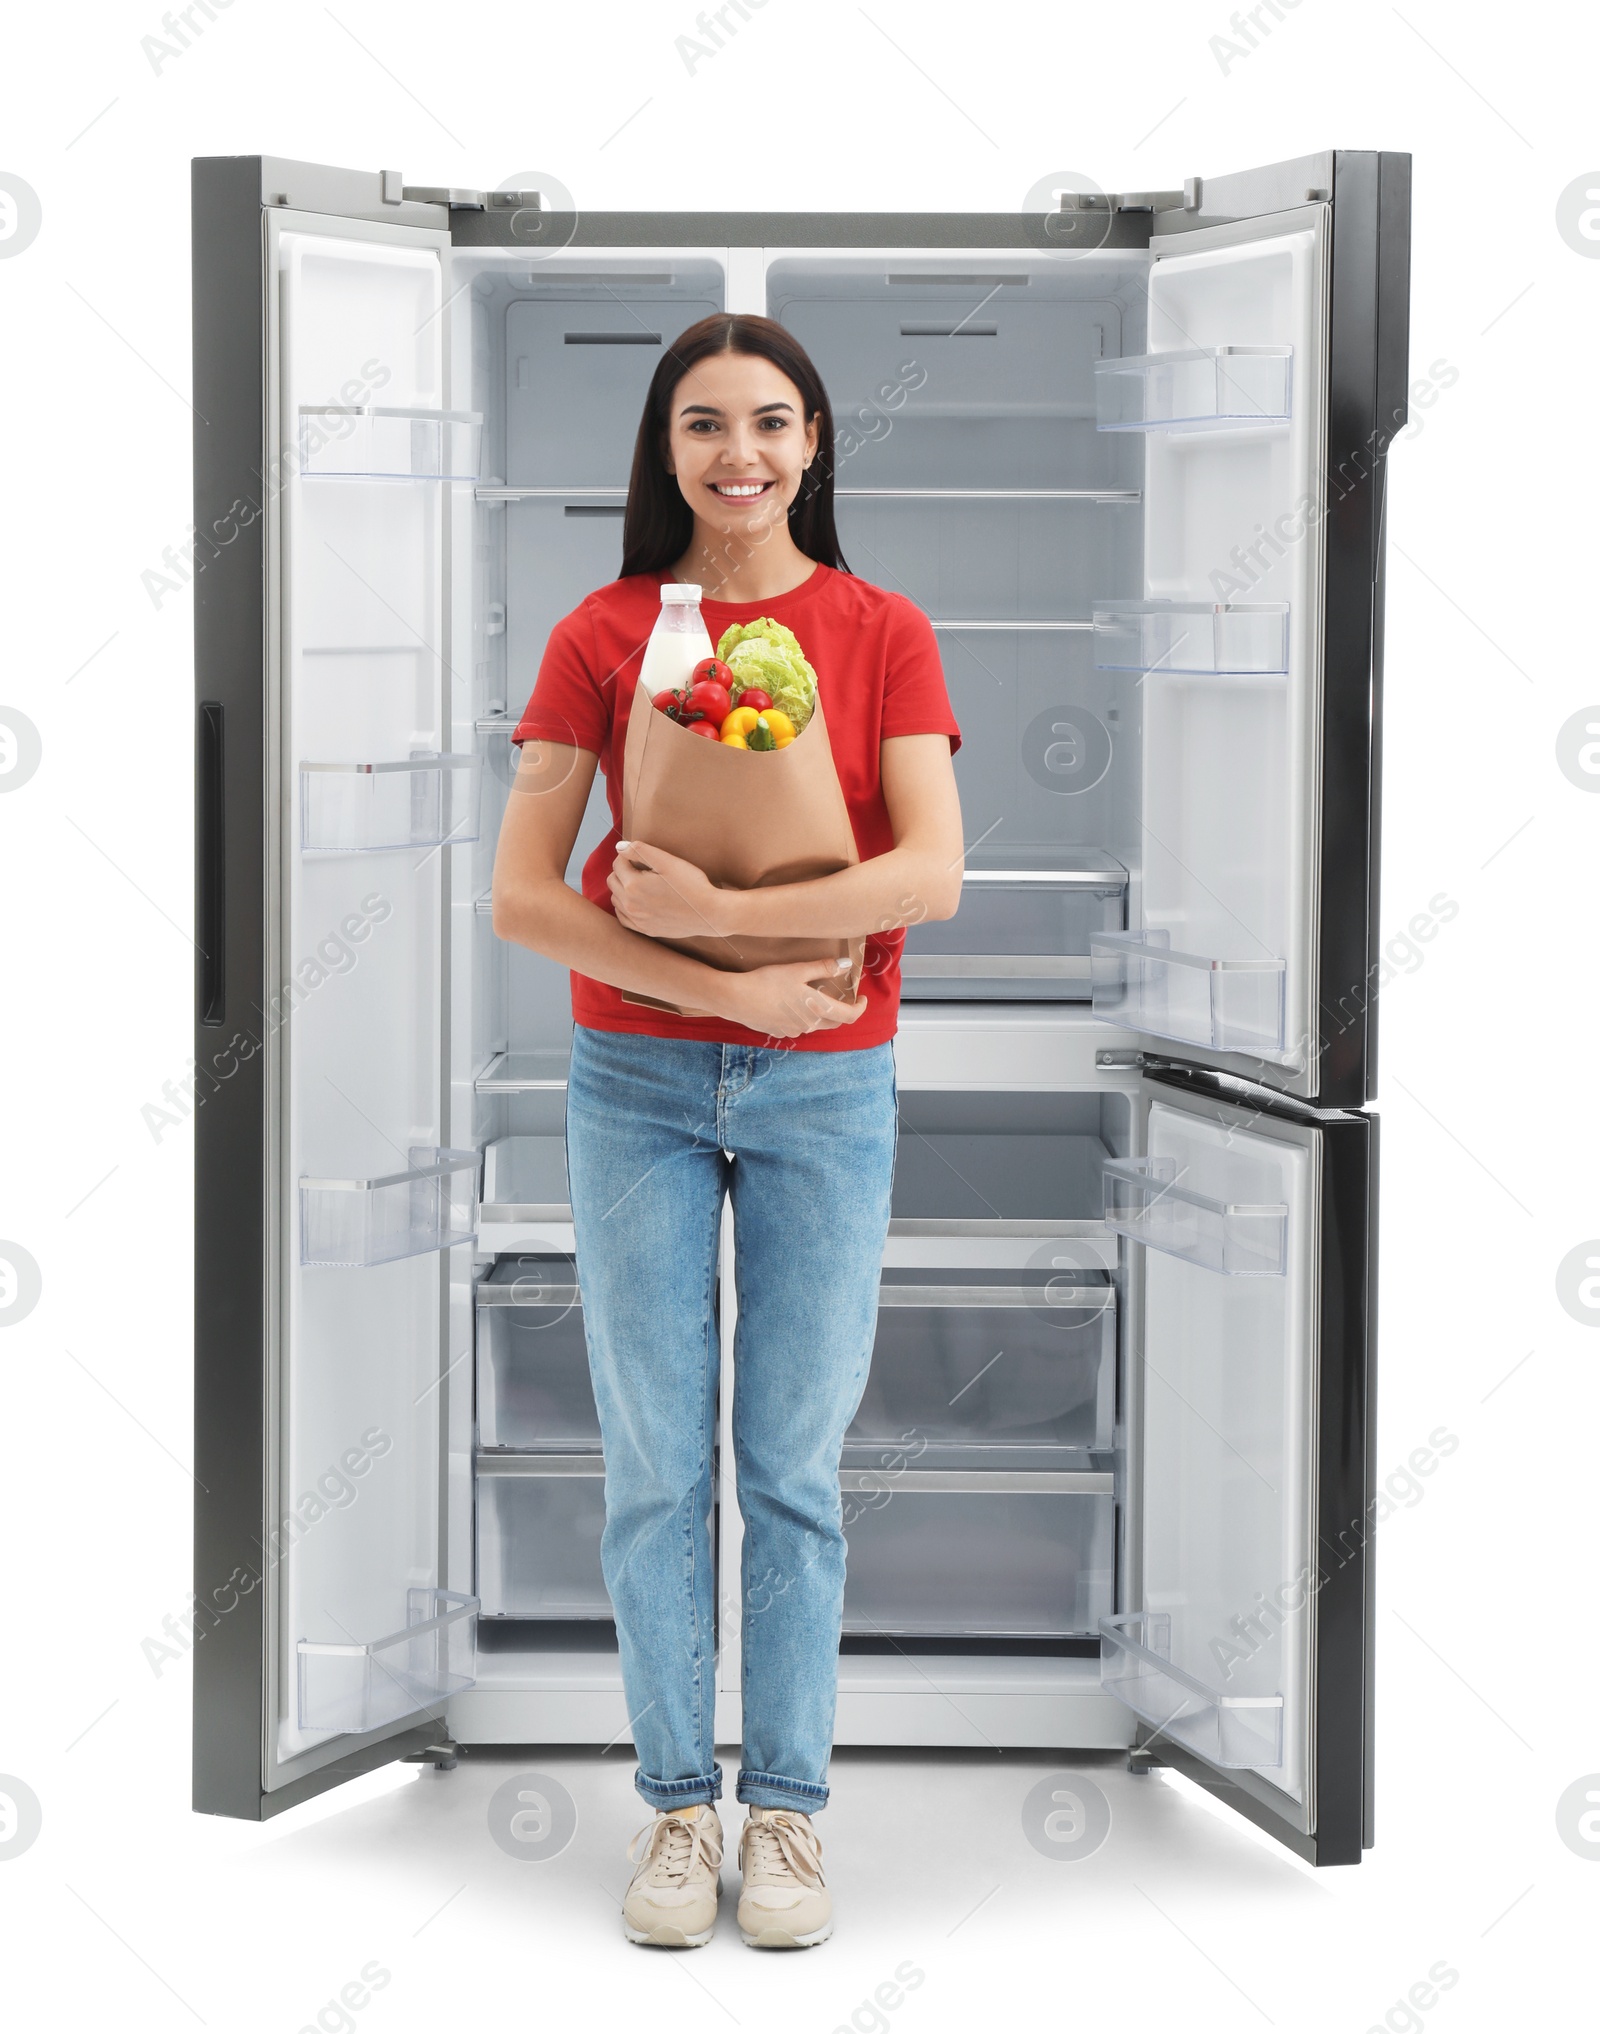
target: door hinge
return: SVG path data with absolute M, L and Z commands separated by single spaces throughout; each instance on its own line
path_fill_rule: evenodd
M 1095 1054 L 1095 1063 L 1098 1068 L 1111 1069 L 1142 1069 L 1145 1063 L 1145 1056 L 1141 1051 L 1130 1049 L 1098 1049 Z
M 1121 212 L 1136 212 L 1157 213 L 1186 207 L 1187 201 L 1184 191 L 1144 191 L 1118 194 L 1113 201 L 1114 209 Z
M 482 211 L 486 209 L 486 194 L 478 190 L 454 187 L 425 187 L 405 186 L 403 190 L 404 199 L 415 202 L 444 205 L 453 210 Z

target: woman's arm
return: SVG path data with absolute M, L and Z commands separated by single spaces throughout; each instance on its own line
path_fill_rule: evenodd
M 891 851 L 826 877 L 806 882 L 746 890 L 718 889 L 691 863 L 644 843 L 631 842 L 620 848 L 608 883 L 622 924 L 658 937 L 682 937 L 709 930 L 728 935 L 863 936 L 954 914 L 960 902 L 963 853 L 961 817 L 949 742 L 943 733 L 885 738 L 880 747 L 881 783 L 895 844 Z
M 865 998 L 844 1004 L 809 986 L 845 963 L 818 961 L 764 967 L 740 974 L 715 969 L 630 930 L 566 884 L 565 873 L 588 799 L 598 758 L 591 751 L 530 739 L 524 743 L 498 841 L 492 891 L 494 932 L 601 982 L 730 1020 L 767 1035 L 789 1037 L 854 1021 L 866 1008 Z

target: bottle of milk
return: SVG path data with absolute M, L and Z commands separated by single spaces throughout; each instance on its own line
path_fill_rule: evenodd
M 685 686 L 695 665 L 715 653 L 700 611 L 701 588 L 698 584 L 667 581 L 660 586 L 661 609 L 643 656 L 641 678 L 650 696 Z

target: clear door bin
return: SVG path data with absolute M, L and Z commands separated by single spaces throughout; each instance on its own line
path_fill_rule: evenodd
M 305 477 L 377 478 L 410 480 L 475 479 L 478 468 L 482 421 L 481 413 L 383 406 L 302 406 L 300 410 L 300 473 Z
M 989 867 L 970 857 L 964 874 L 960 907 L 953 918 L 908 926 L 901 967 L 904 996 L 950 1000 L 1089 1000 L 1089 936 L 1094 932 L 1121 929 L 1125 921 L 1126 869 L 1108 857 L 1090 857 L 1077 867 L 1059 865 L 1053 868 L 1030 866 L 1026 854 Z
M 599 1449 L 600 1431 L 587 1358 L 581 1300 L 570 1259 L 502 1258 L 477 1289 L 477 1415 L 479 1440 L 483 1446 L 527 1450 Z
M 298 1642 L 298 1722 L 303 1731 L 345 1734 L 369 1731 L 434 1705 L 473 1685 L 476 1674 L 476 1629 L 478 1598 L 442 1590 L 413 1588 L 407 1591 L 407 1627 L 368 1644 Z
M 1142 1031 L 1220 1051 L 1280 1053 L 1285 1045 L 1285 960 L 1233 961 L 1175 951 L 1165 930 L 1147 929 L 1141 932 L 1096 934 L 1091 937 L 1091 987 L 1093 1016 L 1119 1028 Z
M 860 1448 L 959 1448 L 964 1459 L 981 1460 L 984 1452 L 1109 1449 L 1113 1444 L 1115 1413 L 1116 1291 L 1088 1274 L 1025 1270 L 934 1272 L 892 1268 L 884 1273 L 871 1369 L 861 1403 L 845 1438 L 852 1460 Z
M 1233 675 L 1283 675 L 1288 669 L 1288 606 L 1282 603 L 1228 604 L 1163 600 L 1106 600 L 1095 603 L 1093 614 L 1095 667 L 1106 670 Z
M 301 762 L 301 849 L 308 854 L 376 852 L 477 840 L 480 764 L 474 756 L 432 753 L 401 760 L 371 763 Z
M 1171 1662 L 1171 1618 L 1169 1613 L 1144 1612 L 1101 1619 L 1101 1686 L 1151 1726 L 1217 1766 L 1270 1771 L 1282 1765 L 1283 1694 L 1228 1695 Z
M 301 1265 L 363 1268 L 440 1250 L 475 1239 L 476 1151 L 414 1146 L 410 1169 L 374 1179 L 300 1179 Z
M 1112 1607 L 1114 1511 L 1110 1474 L 1085 1476 L 1090 1489 L 928 1488 L 928 1483 L 956 1479 L 911 1469 L 881 1476 L 841 1476 L 862 1486 L 843 1490 L 847 1559 L 843 1631 L 855 1634 L 1044 1637 L 1092 1635 Z
M 1211 1271 L 1231 1276 L 1283 1276 L 1286 1268 L 1287 1204 L 1231 1203 L 1206 1195 L 1178 1179 L 1178 1160 L 1169 1157 L 1108 1160 L 1104 1168 L 1106 1221 L 1109 1227 L 1133 1240 Z
M 1097 428 L 1102 431 L 1156 430 L 1179 426 L 1199 430 L 1282 423 L 1290 416 L 1292 347 L 1223 346 L 1096 361 L 1094 368 Z
M 605 1519 L 603 1463 L 599 1454 L 558 1458 L 478 1459 L 477 1546 L 478 1587 L 484 1617 L 555 1619 L 610 1619 L 612 1612 L 600 1565 L 600 1541 Z

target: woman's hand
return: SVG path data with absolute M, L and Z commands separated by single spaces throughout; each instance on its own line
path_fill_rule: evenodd
M 663 850 L 636 841 L 619 842 L 613 868 L 607 879 L 617 920 L 631 931 L 658 938 L 681 938 L 722 934 L 727 930 L 718 912 L 723 895 L 696 866 Z
M 823 959 L 765 965 L 742 973 L 720 974 L 715 1014 L 770 1037 L 789 1038 L 820 1030 L 830 1030 L 857 1021 L 868 1007 L 865 997 L 842 1002 L 815 985 L 848 974 L 850 961 Z

